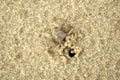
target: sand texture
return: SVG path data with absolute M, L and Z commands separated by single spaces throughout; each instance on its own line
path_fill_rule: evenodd
M 0 80 L 120 80 L 120 0 L 0 0 Z

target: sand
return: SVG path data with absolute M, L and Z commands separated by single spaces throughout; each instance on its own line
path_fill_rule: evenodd
M 120 0 L 0 0 L 0 80 L 120 80 Z

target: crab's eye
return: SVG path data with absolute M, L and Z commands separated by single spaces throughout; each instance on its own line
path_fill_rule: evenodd
M 68 53 L 70 57 L 74 57 L 76 53 L 72 52 L 71 48 Z

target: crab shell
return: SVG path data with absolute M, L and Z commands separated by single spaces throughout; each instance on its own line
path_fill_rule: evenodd
M 57 43 L 61 44 L 64 40 L 66 36 L 66 33 L 58 29 L 55 29 L 55 30 L 52 35 L 53 35 L 53 40 Z

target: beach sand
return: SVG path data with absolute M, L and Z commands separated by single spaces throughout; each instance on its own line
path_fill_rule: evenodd
M 120 80 L 120 0 L 0 0 L 0 80 Z

